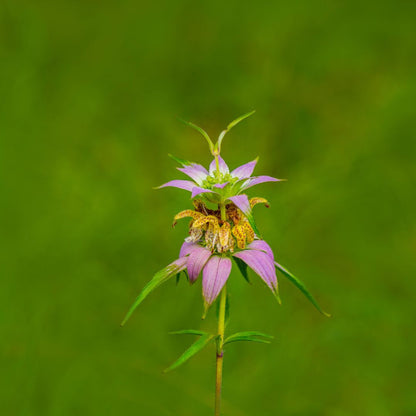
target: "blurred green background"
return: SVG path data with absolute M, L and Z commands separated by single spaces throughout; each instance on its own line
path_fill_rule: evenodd
M 1 362 L 0 393 L 1 415 L 83 415 L 213 415 L 214 353 L 213 345 L 171 374 L 160 373 L 189 345 L 193 338 L 170 336 L 167 331 L 189 328 L 215 328 L 215 312 L 201 323 L 201 286 L 171 281 L 150 296 L 123 330 L 118 325 L 135 296 L 155 272 L 176 258 L 186 231 L 186 221 L 171 229 L 173 214 L 191 206 L 187 192 L 168 188 L 157 192 L 151 188 L 181 175 L 167 153 L 206 164 L 211 160 L 203 138 L 177 120 L 177 116 L 196 122 L 215 137 L 232 119 L 254 108 L 258 113 L 234 129 L 224 140 L 223 155 L 232 168 L 260 156 L 256 172 L 289 179 L 286 183 L 260 185 L 249 194 L 269 198 L 272 209 L 256 208 L 257 223 L 281 262 L 302 279 L 333 318 L 322 317 L 284 277 L 280 276 L 282 307 L 254 274 L 251 287 L 235 272 L 230 278 L 231 316 L 228 332 L 259 330 L 275 335 L 274 344 L 230 344 L 225 355 L 223 415 L 232 416 L 265 415 L 318 416 L 377 415 L 416 415 L 415 374 L 415 199 L 416 2 L 407 1 L 194 2 L 32 1 L 4 0 L 0 7 L 0 86 L 1 258 L 0 300 Z

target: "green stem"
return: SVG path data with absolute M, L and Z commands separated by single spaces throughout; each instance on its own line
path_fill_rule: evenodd
M 221 294 L 219 311 L 218 324 L 218 335 L 216 357 L 216 377 L 215 410 L 215 416 L 220 416 L 221 393 L 222 383 L 223 357 L 223 350 L 225 327 L 225 321 L 226 299 L 227 296 L 226 291 L 226 286 L 223 287 Z
M 226 221 L 226 209 L 225 204 L 220 204 L 220 208 L 221 216 L 222 221 Z
M 215 156 L 216 168 L 218 176 L 220 174 L 219 161 L 217 153 Z
M 218 318 L 218 337 L 217 341 L 216 362 L 216 378 L 215 411 L 215 416 L 220 416 L 220 409 L 221 395 L 222 381 L 223 359 L 223 348 L 224 342 L 225 324 L 226 302 L 227 294 L 225 285 L 221 292 L 220 302 Z M 219 204 L 221 215 L 221 220 L 226 221 L 226 208 L 224 202 Z M 216 156 L 216 160 L 218 164 L 218 159 Z

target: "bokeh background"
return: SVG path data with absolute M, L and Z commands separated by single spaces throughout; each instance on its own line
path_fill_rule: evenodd
M 235 272 L 230 278 L 231 318 L 227 331 L 260 330 L 276 336 L 272 345 L 232 343 L 225 354 L 223 414 L 230 416 L 267 415 L 331 415 L 416 415 L 415 374 L 415 199 L 416 3 L 411 1 L 294 1 L 290 2 L 188 1 L 39 1 L 3 0 L 0 7 L 0 79 L 1 265 L 0 296 L 1 366 L 0 389 L 1 414 L 9 416 L 126 415 L 213 415 L 214 350 L 212 345 L 172 374 L 161 373 L 192 341 L 192 337 L 173 337 L 168 331 L 189 328 L 215 329 L 215 312 L 202 322 L 201 286 L 171 281 L 152 294 L 123 329 L 118 326 L 131 302 L 153 273 L 175 259 L 186 232 L 186 221 L 171 229 L 173 214 L 191 206 L 187 192 L 168 188 L 157 192 L 151 188 L 181 175 L 167 153 L 206 164 L 211 161 L 204 139 L 176 119 L 182 117 L 201 125 L 214 137 L 233 119 L 254 108 L 258 112 L 233 130 L 224 141 L 223 156 L 233 168 L 260 155 L 256 172 L 289 179 L 286 183 L 260 185 L 250 194 L 268 197 L 272 209 L 256 208 L 257 222 L 281 262 L 301 278 L 333 317 L 328 319 L 318 313 L 284 277 L 280 276 L 282 307 L 254 274 L 251 287 Z

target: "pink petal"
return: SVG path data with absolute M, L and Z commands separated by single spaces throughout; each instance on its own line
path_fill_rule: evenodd
M 218 188 L 223 189 L 229 182 L 226 182 L 222 184 L 218 184 L 212 185 L 216 188 Z
M 263 240 L 255 240 L 246 247 L 249 249 L 251 249 L 263 251 L 267 253 L 274 262 L 274 255 L 272 250 L 270 246 Z
M 193 165 L 189 165 L 182 168 L 177 168 L 177 169 L 190 177 L 199 184 L 201 184 L 205 180 L 208 175 L 208 171 L 201 165 L 197 164 L 191 164 Z
M 244 190 L 256 185 L 261 184 L 259 183 L 270 182 L 283 181 L 283 179 L 279 179 L 268 176 L 259 176 L 255 177 L 252 177 L 247 180 L 243 185 L 241 189 Z
M 229 169 L 227 165 L 220 155 L 219 157 L 218 155 L 219 167 L 220 173 L 225 174 L 229 173 Z M 216 170 L 217 169 L 216 164 L 215 158 L 214 158 L 209 167 L 209 173 L 212 177 L 213 174 Z
M 182 257 L 186 256 L 192 252 L 198 245 L 195 243 L 191 242 L 187 242 L 185 241 L 182 245 L 181 247 L 179 256 Z
M 211 251 L 206 248 L 197 245 L 192 251 L 188 257 L 187 266 L 188 273 L 191 284 L 196 280 L 200 273 L 202 269 L 212 254 Z
M 240 179 L 249 178 L 253 172 L 257 162 L 257 159 L 254 160 L 243 165 L 235 169 L 231 172 L 231 175 Z
M 174 266 L 178 268 L 174 271 L 178 273 L 186 268 L 188 258 L 180 256 L 180 258 L 171 263 L 168 267 L 170 266 Z
M 169 182 L 162 185 L 157 188 L 158 189 L 166 187 L 174 187 L 190 191 L 195 187 L 195 183 L 190 181 L 184 180 L 173 180 Z
M 192 190 L 192 198 L 193 198 L 198 195 L 202 193 L 214 193 L 216 192 L 207 189 L 195 186 L 194 186 Z
M 255 250 L 246 250 L 239 252 L 235 253 L 233 256 L 241 259 L 242 260 L 259 275 L 262 279 L 274 293 L 277 293 L 277 280 L 274 262 L 269 255 L 261 251 Z
M 207 304 L 207 305 L 211 305 L 215 300 L 225 284 L 230 274 L 232 265 L 230 259 L 226 257 L 212 256 L 208 261 L 203 270 L 203 279 L 202 283 L 203 287 L 203 295 Z
M 246 215 L 248 215 L 251 211 L 251 207 L 247 195 L 244 194 L 235 196 L 228 198 Z

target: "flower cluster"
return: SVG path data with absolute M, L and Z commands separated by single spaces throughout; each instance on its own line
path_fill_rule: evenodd
M 187 209 L 178 213 L 174 218 L 174 226 L 179 219 L 190 218 L 189 233 L 181 247 L 178 259 L 157 273 L 141 292 L 127 314 L 122 324 L 126 322 L 134 310 L 151 292 L 162 283 L 184 271 L 193 284 L 201 273 L 205 312 L 218 296 L 229 278 L 233 259 L 243 275 L 247 278 L 247 266 L 251 268 L 268 286 L 279 302 L 278 286 L 276 268 L 303 292 L 306 296 L 321 313 L 325 314 L 300 280 L 275 261 L 272 249 L 261 237 L 254 220 L 252 210 L 255 205 L 262 204 L 269 206 L 267 200 L 261 197 L 248 198 L 246 191 L 256 185 L 267 182 L 275 182 L 283 180 L 267 176 L 252 176 L 258 159 L 253 160 L 231 171 L 220 155 L 222 141 L 226 133 L 234 126 L 254 112 L 250 112 L 231 122 L 220 135 L 215 146 L 204 130 L 191 123 L 187 123 L 201 133 L 208 142 L 213 159 L 208 169 L 199 164 L 171 157 L 181 164 L 177 169 L 188 176 L 191 180 L 176 179 L 168 182 L 157 188 L 173 187 L 185 190 L 191 193 L 194 209 Z
M 178 219 L 190 217 L 189 234 L 181 248 L 178 261 L 182 264 L 182 260 L 186 262 L 186 269 L 191 283 L 195 282 L 202 271 L 203 294 L 206 307 L 213 303 L 225 284 L 230 274 L 232 265 L 231 257 L 241 260 L 259 275 L 278 298 L 278 287 L 273 253 L 270 247 L 265 241 L 260 239 L 252 213 L 252 208 L 259 203 L 269 206 L 266 199 L 258 197 L 249 199 L 247 195 L 242 193 L 247 189 L 260 183 L 280 180 L 269 176 L 251 176 L 258 159 L 242 165 L 231 172 L 222 157 L 218 156 L 212 161 L 208 172 L 202 165 L 188 162 L 182 162 L 182 167 L 177 168 L 195 181 L 174 180 L 164 184 L 160 188 L 169 186 L 187 190 L 192 193 L 192 197 L 201 197 L 193 200 L 194 210 L 186 210 L 179 213 L 174 217 L 174 226 Z M 217 204 L 217 210 L 206 207 L 208 203 Z

